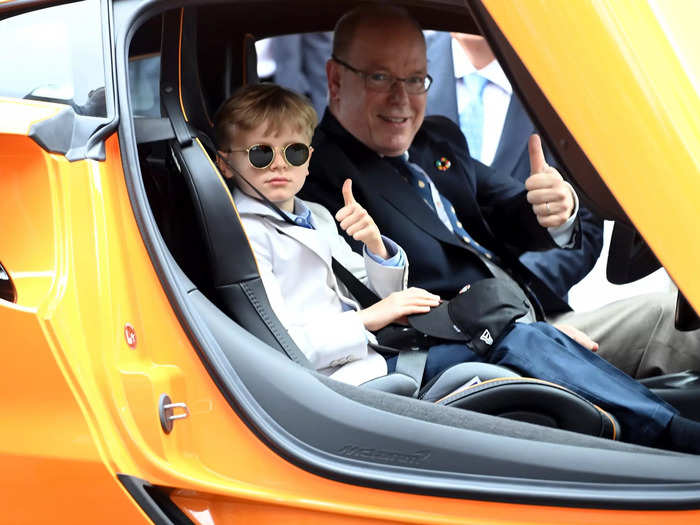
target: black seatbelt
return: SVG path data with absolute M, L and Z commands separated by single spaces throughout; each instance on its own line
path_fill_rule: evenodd
M 343 283 L 360 305 L 362 308 L 366 308 L 374 304 L 380 300 L 377 295 L 334 258 L 332 260 L 332 268 L 337 278 Z

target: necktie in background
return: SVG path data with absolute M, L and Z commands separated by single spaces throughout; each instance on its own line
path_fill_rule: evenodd
M 416 190 L 427 205 L 440 216 L 433 198 L 429 179 L 422 167 L 417 164 L 410 162 L 406 156 L 391 158 L 390 161 L 397 169 Z M 454 207 L 450 201 L 438 192 L 439 198 L 439 205 L 449 221 L 453 232 L 465 243 L 472 246 L 473 248 L 488 259 L 493 259 L 493 253 L 479 244 L 467 233 L 462 224 L 458 219 Z
M 481 161 L 482 139 L 484 119 L 483 97 L 482 99 L 483 90 L 488 80 L 482 76 L 477 72 L 473 72 L 462 78 L 469 94 L 469 98 L 459 115 L 459 119 L 460 127 L 467 140 L 471 157 Z

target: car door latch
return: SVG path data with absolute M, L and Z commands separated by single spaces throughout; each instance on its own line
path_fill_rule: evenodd
M 158 409 L 161 426 L 164 432 L 168 434 L 172 431 L 175 420 L 183 419 L 189 417 L 189 409 L 185 403 L 173 403 L 169 395 L 165 394 L 161 394 Z M 175 413 L 177 409 L 180 413 Z

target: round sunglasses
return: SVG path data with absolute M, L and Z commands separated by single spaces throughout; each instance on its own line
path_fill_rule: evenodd
M 263 169 L 269 167 L 274 160 L 277 148 L 267 144 L 256 144 L 247 148 L 241 149 L 231 149 L 230 152 L 246 152 L 248 156 L 248 160 L 251 166 L 258 169 Z M 302 165 L 308 160 L 310 153 L 310 149 L 308 145 L 301 143 L 290 143 L 282 148 L 282 155 L 287 164 L 293 167 L 297 167 Z

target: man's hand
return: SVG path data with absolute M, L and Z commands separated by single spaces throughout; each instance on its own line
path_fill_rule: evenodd
M 371 252 L 384 259 L 388 259 L 388 254 L 378 228 L 371 217 L 366 210 L 355 201 L 352 191 L 352 180 L 346 179 L 343 185 L 342 190 L 344 201 L 344 205 L 337 213 L 335 217 L 344 231 L 354 239 L 363 242 Z
M 360 310 L 358 313 L 365 327 L 372 332 L 380 329 L 395 321 L 406 323 L 405 316 L 420 313 L 427 313 L 433 307 L 440 305 L 440 297 L 420 288 L 412 287 L 399 292 L 394 292 L 387 297 L 367 308 Z
M 592 340 L 587 334 L 570 325 L 562 324 L 554 324 L 553 326 L 585 348 L 596 353 L 599 347 L 598 343 Z
M 528 146 L 531 170 L 531 174 L 525 182 L 525 186 L 528 191 L 526 200 L 530 203 L 540 225 L 544 227 L 556 227 L 565 223 L 572 214 L 574 207 L 574 199 L 570 187 L 564 182 L 562 177 L 557 170 L 546 164 L 539 136 L 534 134 L 529 139 Z

